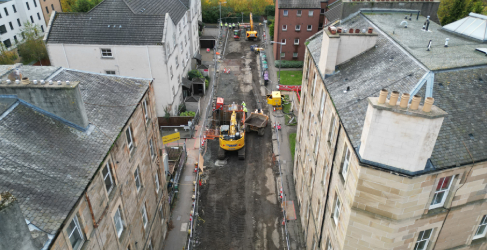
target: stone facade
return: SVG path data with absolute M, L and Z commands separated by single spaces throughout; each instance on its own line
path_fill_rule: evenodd
M 69 237 L 70 223 L 76 218 L 81 229 L 84 240 L 78 249 L 147 249 L 150 243 L 156 249 L 161 249 L 165 239 L 169 214 L 168 198 L 162 163 L 162 143 L 158 128 L 153 87 L 151 85 L 146 94 L 125 126 L 92 180 L 69 215 L 51 246 L 52 249 L 73 249 Z M 106 169 L 107 163 L 110 169 L 110 174 L 113 180 L 109 194 L 107 188 Z M 116 224 L 119 212 L 124 230 L 118 236 Z M 133 140 L 133 148 L 129 150 L 129 140 L 127 134 L 129 127 Z M 144 109 L 144 99 L 147 103 L 147 117 Z M 144 220 L 143 210 L 145 206 L 147 219 Z M 137 187 L 136 172 L 138 172 L 139 188 Z M 151 152 L 151 142 L 153 147 Z
M 302 98 L 299 114 L 294 167 L 294 178 L 299 207 L 306 240 L 306 249 L 346 249 L 415 249 L 418 240 L 425 239 L 426 249 L 484 249 L 487 245 L 486 235 L 474 237 L 487 211 L 487 166 L 485 162 L 475 163 L 408 176 L 389 170 L 364 164 L 359 161 L 359 156 L 353 147 L 319 73 L 318 66 L 307 49 L 303 71 Z M 443 187 L 445 198 L 437 205 L 430 205 L 437 194 L 437 187 Z

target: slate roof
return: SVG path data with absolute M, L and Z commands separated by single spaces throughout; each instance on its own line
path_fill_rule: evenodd
M 87 13 L 57 13 L 55 18 L 46 37 L 48 43 L 87 44 L 112 45 L 155 45 L 162 43 L 165 18 L 167 12 L 176 25 L 184 15 L 188 8 L 180 0 L 105 0 Z
M 386 13 L 382 14 L 374 13 L 364 13 L 365 16 L 409 52 L 409 53 L 420 61 L 431 70 L 439 70 L 487 64 L 487 58 L 484 53 L 474 50 L 479 47 L 487 48 L 487 45 L 478 42 L 473 40 L 458 36 L 443 30 L 441 26 L 431 21 L 429 27 L 428 33 L 421 30 L 427 17 L 419 16 L 418 22 L 414 17 L 410 22 L 408 19 L 408 29 L 399 24 L 404 20 L 405 15 L 400 13 Z M 430 51 L 427 51 L 427 44 L 432 39 L 432 47 Z M 446 37 L 449 38 L 449 47 L 444 47 Z
M 0 191 L 13 190 L 13 194 L 18 198 L 24 217 L 37 227 L 50 234 L 55 234 L 83 192 L 114 142 L 148 88 L 151 80 L 130 78 L 89 73 L 66 69 L 61 69 L 51 76 L 53 81 L 61 80 L 78 81 L 91 129 L 86 132 L 79 131 L 15 99 L 9 98 L 0 98 L 0 108 L 6 100 L 15 101 L 10 112 L 0 114 Z M 22 72 L 28 71 L 31 66 L 24 66 Z
M 420 79 L 429 69 L 408 52 L 401 49 L 399 45 L 379 30 L 377 46 L 349 61 L 337 66 L 335 75 L 327 76 L 324 81 L 351 142 L 355 148 L 359 148 L 363 125 L 368 104 L 367 97 L 378 96 L 381 89 L 396 90 L 402 93 L 409 93 Z M 432 166 L 437 169 L 455 166 L 459 164 L 471 164 L 472 161 L 463 143 L 465 142 L 476 162 L 487 159 L 487 127 L 485 123 L 487 119 L 487 83 L 487 63 L 484 67 L 472 68 L 462 68 L 436 73 L 433 94 L 437 106 L 449 114 L 444 121 L 434 148 L 431 159 Z M 319 63 L 323 30 L 310 38 L 308 48 L 315 63 Z M 356 28 L 363 29 L 371 26 L 370 21 L 362 15 L 358 15 L 339 25 L 346 28 Z M 418 93 L 424 97 L 424 88 Z M 349 92 L 344 93 L 347 87 L 351 87 Z M 382 15 L 378 15 L 374 20 L 379 20 Z M 473 134 L 474 139 L 470 139 L 469 134 Z M 424 31 L 416 31 L 421 35 Z M 444 56 L 436 59 L 441 61 Z
M 294 8 L 299 9 L 316 8 L 321 9 L 321 0 L 279 0 L 278 3 L 279 8 Z

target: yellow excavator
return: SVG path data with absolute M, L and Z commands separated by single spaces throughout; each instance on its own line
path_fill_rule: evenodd
M 250 30 L 246 31 L 246 36 L 247 40 L 253 40 L 257 39 L 257 31 L 254 30 L 253 19 L 252 13 L 250 13 Z
M 218 159 L 225 159 L 225 151 L 238 151 L 238 156 L 240 160 L 245 160 L 245 134 L 244 127 L 245 113 L 241 112 L 237 112 L 237 110 L 233 110 L 231 116 L 229 125 L 221 125 L 220 128 L 219 144 Z

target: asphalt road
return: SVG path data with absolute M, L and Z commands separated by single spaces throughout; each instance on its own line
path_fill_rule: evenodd
M 283 241 L 282 228 L 280 222 L 282 215 L 280 205 L 277 199 L 275 178 L 277 170 L 272 155 L 271 127 L 270 122 L 264 136 L 260 137 L 254 132 L 246 133 L 246 160 L 238 160 L 237 152 L 227 153 L 225 161 L 221 164 L 214 164 L 217 162 L 218 140 L 208 141 L 208 149 L 204 156 L 206 169 L 202 179 L 206 182 L 200 189 L 198 229 L 195 236 L 195 249 L 223 249 L 227 250 L 240 249 L 280 249 L 284 248 Z M 261 43 L 241 40 L 235 41 L 229 37 L 222 68 L 230 69 L 230 74 L 221 74 L 218 84 L 216 96 L 225 98 L 225 104 L 246 102 L 249 112 L 257 108 L 256 96 L 261 96 L 258 78 L 257 55 L 250 51 L 250 45 Z M 267 105 L 263 105 L 265 114 L 270 114 Z

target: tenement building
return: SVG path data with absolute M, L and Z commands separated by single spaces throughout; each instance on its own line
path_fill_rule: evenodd
M 132 78 L 85 72 L 58 67 L 44 67 L 22 66 L 0 66 L 0 250 L 39 249 L 73 250 L 88 249 L 161 249 L 165 239 L 169 214 L 167 190 L 161 160 L 162 143 L 157 125 L 154 88 L 151 79 Z
M 363 10 L 327 28 L 308 39 L 303 76 L 302 93 L 293 173 L 307 249 L 405 249 L 485 249 L 487 245 L 487 145 L 487 111 L 487 52 L 485 32 L 487 17 L 475 14 L 443 27 L 412 11 L 401 12 L 385 10 L 370 12 Z

